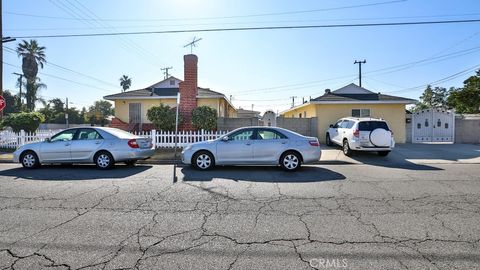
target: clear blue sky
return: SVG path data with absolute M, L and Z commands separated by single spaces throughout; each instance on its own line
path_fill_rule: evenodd
M 291 96 L 308 98 L 321 95 L 326 88 L 335 89 L 357 80 L 358 66 L 353 64 L 354 60 L 365 60 L 363 86 L 369 90 L 418 99 L 424 85 L 468 69 L 480 64 L 480 23 L 463 24 L 316 29 L 166 34 L 110 37 L 38 38 L 39 43 L 46 47 L 47 61 L 89 76 L 84 76 L 47 64 L 39 76 L 48 87 L 39 94 L 47 99 L 68 97 L 74 107 L 88 106 L 105 95 L 120 92 L 119 79 L 123 73 L 133 78 L 132 89 L 143 88 L 163 79 L 161 67 L 172 66 L 171 74 L 183 80 L 183 55 L 190 51 L 182 46 L 192 40 L 194 36 L 202 38 L 194 52 L 199 58 L 199 85 L 232 96 L 234 105 L 262 111 L 268 109 L 283 110 L 291 106 Z M 287 1 L 267 0 L 263 1 L 187 0 L 164 1 L 106 0 L 4 0 L 3 5 L 3 20 L 4 36 L 18 36 L 62 34 L 165 30 L 234 27 L 367 23 L 439 20 L 480 19 L 480 3 L 476 0 L 449 1 L 445 0 L 423 0 L 391 1 L 387 0 Z M 18 91 L 15 86 L 16 77 L 11 72 L 21 72 L 20 68 L 4 64 L 3 88 Z M 437 85 L 446 87 L 461 86 L 464 79 L 474 74 L 472 69 Z M 4 62 L 19 67 L 22 61 L 15 54 L 4 48 Z M 437 56 L 431 61 L 402 66 L 396 69 L 384 69 L 394 66 L 406 64 Z M 18 41 L 7 43 L 3 47 L 16 48 Z

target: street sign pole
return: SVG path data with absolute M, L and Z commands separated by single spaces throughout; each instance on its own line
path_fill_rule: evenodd
M 175 138 L 174 157 L 173 178 L 173 183 L 176 183 L 177 181 L 176 169 L 177 165 L 177 155 L 178 137 L 178 123 L 179 115 L 180 97 L 180 93 L 178 93 L 177 98 L 176 116 L 175 123 Z

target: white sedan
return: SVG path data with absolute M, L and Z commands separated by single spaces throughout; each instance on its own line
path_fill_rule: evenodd
M 302 163 L 310 163 L 319 161 L 321 153 L 319 142 L 317 138 L 304 136 L 289 130 L 273 127 L 245 127 L 233 131 L 215 140 L 195 143 L 188 146 L 182 151 L 182 162 L 185 164 L 192 164 L 196 169 L 203 170 L 207 170 L 212 168 L 216 165 L 280 165 L 285 171 L 295 171 L 299 169 Z
M 84 127 L 67 129 L 42 142 L 31 143 L 22 146 L 13 153 L 13 162 L 20 162 L 25 169 L 38 168 L 41 164 L 68 163 L 95 163 L 98 169 L 109 169 L 113 167 L 116 162 L 124 162 L 128 165 L 134 165 L 137 160 L 142 160 L 150 158 L 155 152 L 150 139 L 137 136 L 122 130 L 114 128 L 100 127 Z

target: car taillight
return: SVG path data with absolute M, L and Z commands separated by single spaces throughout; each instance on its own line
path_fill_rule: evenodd
M 136 140 L 137 139 L 132 139 L 128 141 L 128 143 L 129 147 L 134 148 L 139 148 L 139 146 Z
M 310 140 L 309 143 L 311 146 L 318 147 L 320 146 L 319 142 L 316 140 Z
M 359 137 L 360 131 L 359 133 L 359 129 L 355 129 L 353 133 L 353 136 L 358 137 Z

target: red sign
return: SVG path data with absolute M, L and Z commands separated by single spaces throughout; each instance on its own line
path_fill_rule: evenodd
M 6 106 L 6 102 L 3 96 L 1 94 L 0 97 L 0 111 L 2 111 Z

